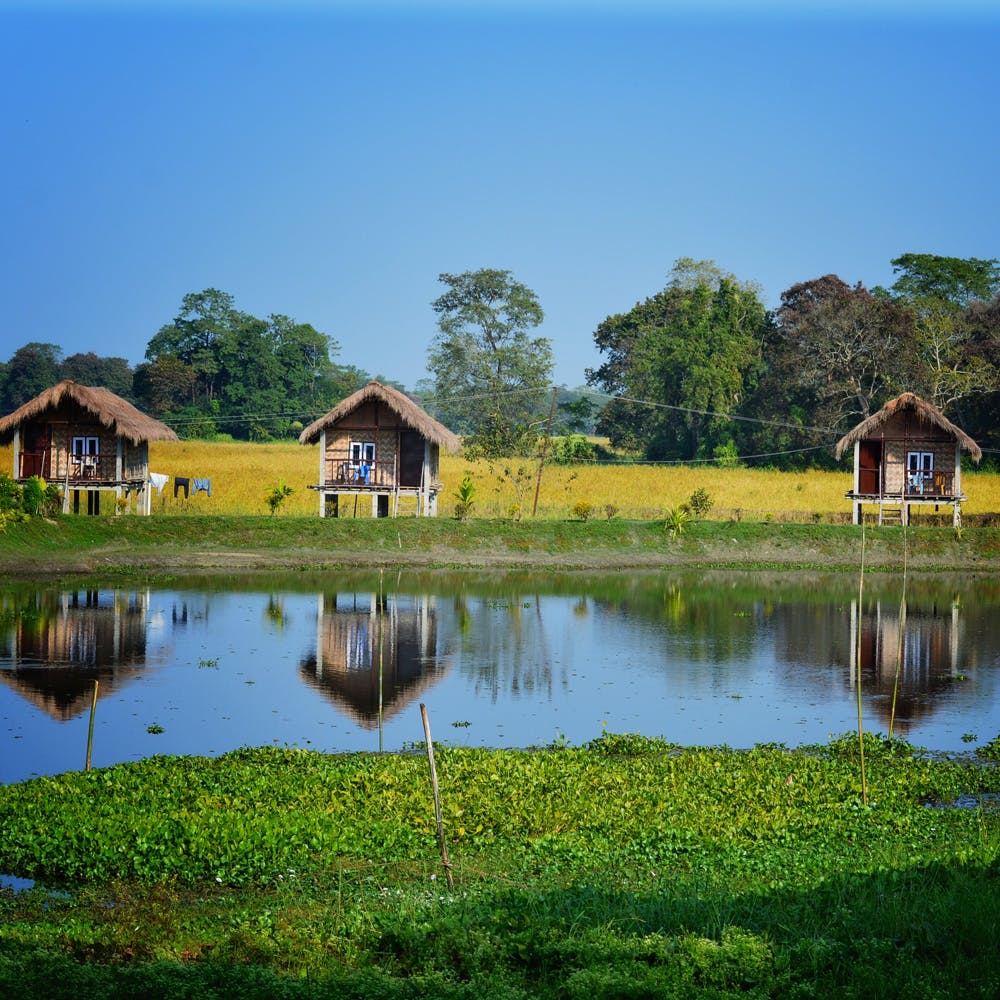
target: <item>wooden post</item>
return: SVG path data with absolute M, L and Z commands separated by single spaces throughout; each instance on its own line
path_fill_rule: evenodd
M 425 706 L 422 702 L 420 708 L 425 736 L 431 778 L 438 838 L 444 867 L 449 888 L 454 889 L 450 860 L 448 854 L 441 813 L 439 789 L 436 772 L 432 742 L 428 718 Z
M 88 733 L 85 763 L 85 771 L 91 770 L 91 758 L 95 717 L 98 695 L 99 681 L 95 677 L 90 715 Z

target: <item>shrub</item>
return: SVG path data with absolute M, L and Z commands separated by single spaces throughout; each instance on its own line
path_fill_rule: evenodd
M 596 447 L 584 434 L 573 434 L 552 439 L 551 460 L 558 464 L 567 464 L 596 461 L 597 456 Z
M 35 475 L 26 480 L 21 489 L 21 505 L 24 512 L 30 515 L 38 515 L 42 510 L 45 485 L 44 481 Z
M 688 507 L 695 517 L 703 517 L 707 515 L 714 505 L 714 502 L 704 487 L 698 487 L 691 495 L 688 502 Z
M 686 506 L 682 505 L 670 509 L 667 514 L 665 527 L 672 539 L 673 538 L 683 533 L 691 517 L 690 511 Z
M 8 474 L 0 474 L 0 512 L 11 512 L 21 509 L 21 489 L 13 479 Z
M 295 491 L 282 480 L 265 496 L 265 501 L 270 510 L 272 517 L 276 514 L 288 496 L 293 494 Z
M 580 499 L 575 502 L 571 509 L 571 515 L 575 518 L 584 521 L 588 520 L 593 509 L 593 505 L 588 500 Z
M 463 521 L 470 515 L 476 501 L 476 487 L 471 477 L 466 473 L 454 495 L 456 502 L 454 511 L 456 519 Z

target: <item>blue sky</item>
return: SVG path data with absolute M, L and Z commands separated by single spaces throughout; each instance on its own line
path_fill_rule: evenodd
M 156 3 L 0 2 L 0 121 L 2 125 L 2 359 L 31 340 L 140 361 L 149 338 L 176 314 L 183 294 L 213 286 L 233 294 L 239 307 L 257 315 L 283 313 L 332 335 L 342 347 L 337 360 L 412 385 L 424 375 L 440 272 L 506 268 L 540 295 L 560 383 L 577 386 L 600 360 L 592 344 L 597 323 L 661 289 L 676 258 L 712 259 L 744 280 L 757 280 L 769 307 L 793 283 L 833 272 L 850 282 L 891 284 L 891 259 L 906 251 L 1000 258 L 1000 14 L 996 4 L 871 2 L 838 4 L 589 2 L 492 3 Z

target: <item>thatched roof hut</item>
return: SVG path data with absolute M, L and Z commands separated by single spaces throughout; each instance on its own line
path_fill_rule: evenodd
M 373 517 L 399 513 L 401 499 L 413 500 L 417 514 L 434 515 L 441 486 L 439 475 L 439 452 L 441 448 L 454 453 L 461 447 L 460 439 L 400 391 L 372 380 L 302 431 L 299 440 L 302 445 L 320 442 L 319 482 L 313 488 L 320 493 L 320 516 L 341 516 L 340 498 L 352 498 L 355 513 L 361 497 L 370 497 Z
M 835 453 L 838 459 L 851 447 L 854 453 L 854 484 L 846 497 L 852 501 L 854 523 L 861 523 L 863 504 L 877 506 L 879 523 L 908 523 L 911 507 L 952 505 L 953 523 L 959 525 L 961 504 L 965 499 L 961 486 L 961 452 L 965 450 L 976 463 L 982 459 L 981 449 L 967 434 L 951 422 L 933 405 L 908 392 L 888 402 L 877 412 L 858 424 L 835 445 Z
M 0 419 L 0 443 L 9 443 L 21 425 L 73 404 L 93 421 L 133 444 L 152 441 L 179 441 L 176 433 L 164 424 L 142 413 L 131 404 L 105 388 L 82 386 L 70 380 L 64 380 L 43 392 L 8 415 Z
M 461 443 L 459 437 L 434 419 L 405 394 L 394 388 L 372 380 L 361 389 L 347 397 L 325 415 L 312 423 L 300 433 L 299 442 L 304 445 L 315 443 L 323 431 L 335 425 L 363 406 L 370 403 L 381 404 L 397 416 L 402 424 L 418 432 L 429 441 L 453 453 L 460 449 Z
M 966 451 L 977 464 L 982 458 L 981 450 L 974 440 L 944 416 L 934 405 L 923 400 L 911 392 L 906 392 L 888 402 L 878 411 L 860 423 L 838 441 L 835 447 L 835 455 L 839 459 L 849 447 L 862 440 L 875 437 L 896 417 L 909 413 L 931 426 L 936 427 L 955 440 L 962 450 Z

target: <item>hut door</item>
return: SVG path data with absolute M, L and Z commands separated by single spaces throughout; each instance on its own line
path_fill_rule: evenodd
M 24 442 L 22 446 L 20 475 L 25 478 L 37 475 L 44 478 L 50 475 L 49 462 L 49 449 L 50 445 L 49 428 L 47 424 L 32 423 L 25 425 Z
M 882 453 L 882 442 L 874 440 L 865 440 L 860 442 L 859 451 L 859 493 L 863 495 L 880 495 L 880 489 Z
M 425 446 L 423 437 L 418 431 L 404 430 L 400 432 L 400 450 L 399 483 L 401 487 L 419 488 L 421 484 L 421 476 L 423 467 Z

